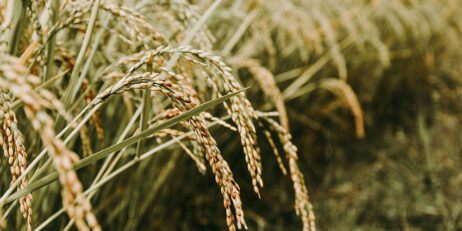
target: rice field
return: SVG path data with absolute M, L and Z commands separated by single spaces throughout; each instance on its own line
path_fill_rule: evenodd
M 462 230 L 462 145 L 462 2 L 458 0 L 370 0 L 366 1 L 312 0 L 267 1 L 183 0 L 86 1 L 50 0 L 0 0 L 0 143 L 2 156 L 0 166 L 0 230 L 237 230 Z

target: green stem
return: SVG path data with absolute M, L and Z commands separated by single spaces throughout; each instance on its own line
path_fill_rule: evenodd
M 14 10 L 11 28 L 9 40 L 8 45 L 8 53 L 11 55 L 17 55 L 17 50 L 20 40 L 20 36 L 22 32 L 22 28 L 25 16 L 25 12 L 26 12 L 24 5 L 24 1 L 20 0 L 15 0 L 14 3 Z

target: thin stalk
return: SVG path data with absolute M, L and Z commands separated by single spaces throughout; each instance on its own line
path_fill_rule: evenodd
M 9 40 L 8 45 L 8 53 L 12 55 L 16 55 L 17 48 L 20 41 L 20 35 L 22 32 L 22 24 L 23 24 L 25 20 L 24 20 L 26 9 L 25 11 L 24 1 L 23 1 L 18 0 L 14 1 L 14 6 L 13 10 L 14 10 L 11 27 Z
M 70 78 L 70 82 L 65 91 L 63 97 L 63 102 L 65 109 L 69 108 L 70 105 L 78 91 L 77 84 L 79 79 L 78 77 L 82 63 L 85 57 L 85 54 L 88 48 L 96 21 L 100 5 L 100 0 L 96 0 L 93 2 L 93 6 L 89 22 L 81 48 L 78 55 Z M 63 119 L 59 117 L 56 127 L 58 128 L 62 127 Z
M 49 39 L 46 52 L 47 54 L 47 60 L 45 68 L 45 73 L 43 76 L 43 81 L 47 81 L 53 73 L 52 73 L 54 68 L 55 68 L 53 60 L 56 41 L 56 37 L 54 36 Z M 51 0 L 50 4 L 51 12 L 51 20 L 53 26 L 57 21 L 59 16 L 59 5 L 60 1 L 58 0 Z
M 140 120 L 140 132 L 144 131 L 146 129 L 148 120 L 149 120 L 149 111 L 150 113 L 152 107 L 152 103 L 151 92 L 147 89 L 143 91 L 143 93 L 142 112 Z M 137 143 L 136 154 L 136 158 L 140 158 L 140 154 L 144 147 L 145 142 L 144 138 L 143 140 L 141 140 Z M 147 72 L 148 72 L 152 73 L 152 54 L 146 65 L 147 65 Z
M 84 79 L 88 72 L 90 68 L 93 59 L 98 49 L 98 47 L 106 29 L 108 26 L 112 17 L 110 15 L 106 15 L 106 17 L 104 20 L 103 25 L 96 35 L 92 45 L 92 48 L 83 68 L 81 73 L 78 79 L 78 83 L 75 87 L 76 89 L 80 89 Z M 76 93 L 76 91 L 73 96 L 74 98 Z

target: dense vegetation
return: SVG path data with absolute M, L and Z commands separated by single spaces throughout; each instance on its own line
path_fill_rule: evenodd
M 228 229 L 275 230 L 462 230 L 462 139 L 462 3 L 458 0 L 386 0 L 342 1 L 337 0 L 243 1 L 192 1 L 174 0 L 134 1 L 0 0 L 0 140 L 2 155 L 0 188 L 1 228 L 7 230 L 220 230 Z

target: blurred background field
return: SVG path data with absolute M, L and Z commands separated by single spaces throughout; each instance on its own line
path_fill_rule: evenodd
M 195 36 L 190 45 L 218 56 L 232 68 L 231 74 L 245 87 L 251 86 L 245 93 L 256 111 L 278 112 L 281 125 L 289 129 L 298 151 L 298 165 L 304 175 L 314 213 L 317 230 L 462 230 L 462 0 L 346 0 L 232 1 L 222 0 L 217 6 L 204 26 Z M 227 224 L 221 196 L 209 166 L 204 176 L 183 149 L 172 146 L 105 184 L 91 200 L 94 212 L 103 230 L 226 230 Z M 125 29 L 146 23 L 168 39 L 169 46 L 178 47 L 198 20 L 213 5 L 215 1 L 150 1 L 115 1 L 113 6 L 127 7 L 131 13 L 103 11 L 104 0 L 94 27 L 92 42 L 101 35 L 99 47 L 87 51 L 86 58 L 96 49 L 93 60 L 89 65 L 87 75 L 90 88 L 97 92 L 109 81 L 128 71 L 127 63 L 117 64 L 118 60 L 159 44 L 138 38 L 150 33 L 149 28 L 140 26 L 142 32 Z M 273 153 L 273 147 L 265 138 L 264 124 L 255 128 L 261 150 L 264 187 L 260 189 L 261 199 L 253 191 L 252 179 L 248 172 L 239 134 L 224 127 L 213 126 L 210 131 L 240 186 L 243 208 L 249 230 L 302 230 L 302 221 L 294 211 L 294 191 L 290 177 L 284 176 Z M 122 132 L 116 125 L 127 123 L 142 101 L 142 92 L 111 98 L 99 111 L 100 122 L 88 122 L 86 130 L 67 147 L 82 158 L 115 142 L 114 134 Z M 45 70 L 38 66 L 31 69 L 31 73 L 40 76 L 50 71 L 54 74 L 70 69 L 50 90 L 57 95 L 64 94 L 77 57 L 89 23 L 92 8 L 90 4 L 80 17 L 56 35 L 53 66 Z M 55 182 L 33 193 L 33 224 L 40 224 L 62 207 L 59 184 Z M 37 30 L 32 17 L 26 12 L 22 35 L 13 54 L 19 57 L 32 42 Z M 18 123 L 31 154 L 40 151 L 41 144 L 30 125 L 20 123 L 25 113 L 17 109 Z M 89 187 L 101 163 L 76 171 L 84 188 Z M 6 230 L 14 230 L 24 226 L 19 209 L 7 218 Z M 49 224 L 45 230 L 63 230 L 70 218 L 62 214 Z M 2 193 L 8 189 L 11 178 L 7 161 L 2 161 Z M 39 16 L 61 0 L 27 2 L 37 6 Z M 202 78 L 192 80 L 202 102 L 214 97 L 210 94 L 201 95 Z M 178 68 L 200 76 L 188 60 L 181 60 Z M 165 137 L 147 139 L 146 147 L 156 147 Z M 9 0 L 1 2 L 4 21 Z M 224 109 L 214 108 L 210 114 L 221 114 Z M 70 113 L 75 116 L 81 109 L 76 105 Z M 98 125 L 103 128 L 104 136 L 98 137 Z M 127 152 L 135 153 L 137 146 L 128 147 Z M 281 143 L 277 142 L 280 154 L 285 155 Z M 69 1 L 84 9 L 84 3 Z M 127 155 L 120 161 L 127 162 L 132 156 Z M 132 111 L 124 108 L 129 100 Z M 70 8 L 60 16 L 73 13 Z M 115 73 L 102 78 L 109 70 Z M 142 17 L 145 22 L 130 19 Z

